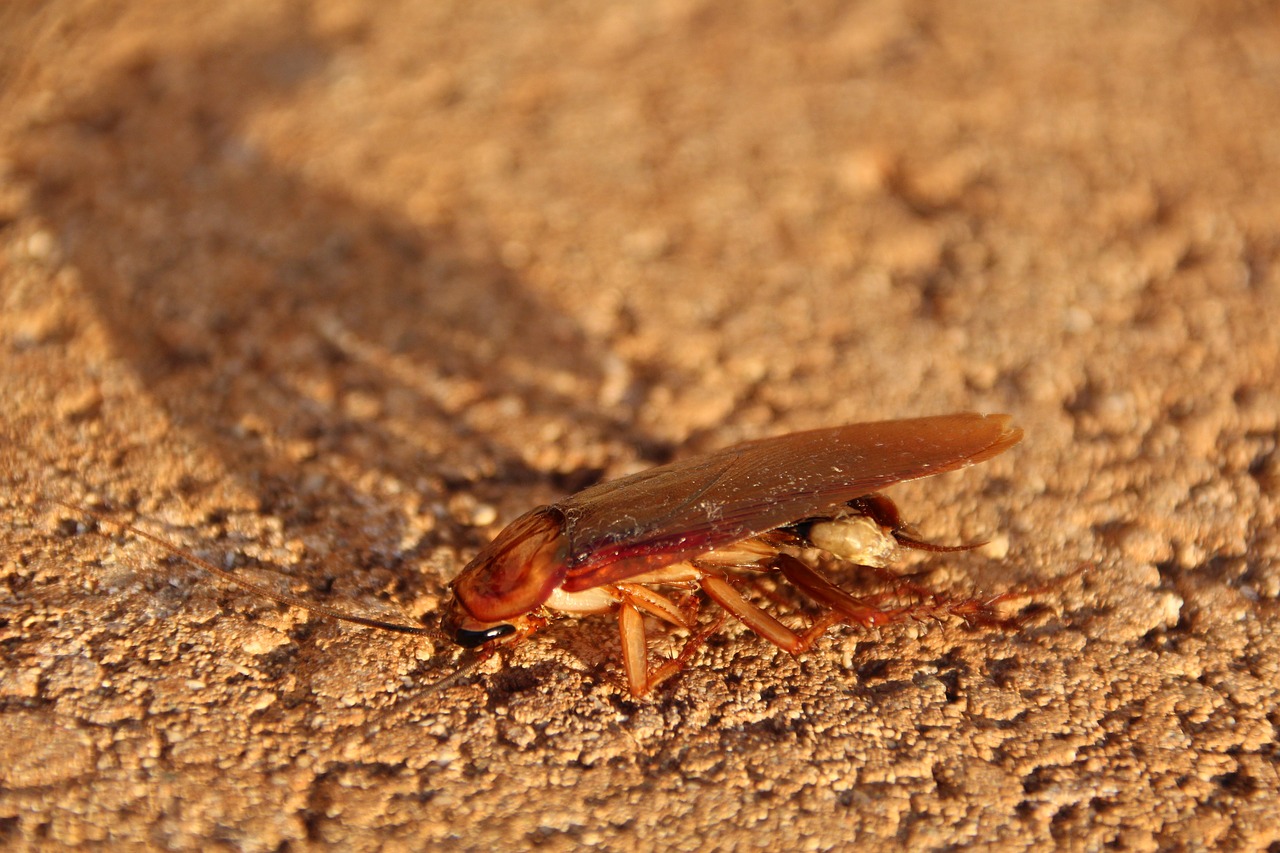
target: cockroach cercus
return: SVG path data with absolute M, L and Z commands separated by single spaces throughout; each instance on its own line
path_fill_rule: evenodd
M 830 627 L 839 621 L 874 628 L 904 619 L 954 615 L 970 620 L 997 622 L 989 607 L 1004 598 L 949 600 L 901 580 L 890 594 L 916 594 L 918 602 L 892 608 L 879 607 L 889 596 L 855 597 L 792 552 L 818 548 L 841 561 L 882 570 L 899 546 L 938 551 L 961 550 L 922 542 L 903 523 L 894 504 L 878 491 L 894 484 L 959 469 L 992 458 L 1016 444 L 1023 436 L 1006 415 L 964 414 L 843 425 L 750 441 L 600 484 L 515 519 L 454 579 L 441 624 L 453 643 L 485 652 L 538 631 L 554 616 L 617 612 L 624 670 L 631 695 L 641 697 L 681 669 L 728 615 L 793 656 L 803 653 Z M 797 633 L 742 592 L 768 572 L 787 580 L 821 609 L 807 629 Z M 270 591 L 130 525 L 121 526 L 227 580 L 265 596 L 344 621 L 406 633 L 436 635 L 438 630 L 365 618 Z M 691 634 L 678 656 L 650 665 L 645 622 L 646 615 Z M 717 619 L 700 628 L 696 589 L 722 609 Z M 100 512 L 64 505 L 103 518 Z

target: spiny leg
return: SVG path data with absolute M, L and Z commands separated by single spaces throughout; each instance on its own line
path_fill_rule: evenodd
M 647 652 L 647 641 L 642 615 L 632 602 L 624 599 L 619 608 L 619 625 L 623 664 L 632 696 L 638 698 L 648 692 L 649 686 Z
M 830 581 L 810 566 L 789 554 L 780 554 L 771 562 L 787 579 L 816 602 L 839 614 L 841 618 L 847 619 L 865 627 L 876 627 L 895 620 L 896 611 L 885 611 L 866 601 L 853 596 Z
M 869 572 L 879 580 L 891 586 L 890 590 L 886 593 L 879 593 L 874 596 L 869 596 L 864 600 L 877 601 L 896 596 L 912 596 L 924 601 L 933 601 L 942 600 L 942 596 L 934 590 L 912 579 L 919 575 L 906 575 L 897 573 L 885 567 L 856 565 L 859 570 Z
M 919 608 L 922 612 L 918 615 L 914 612 L 917 608 L 913 608 L 906 614 L 906 618 L 935 618 L 939 619 L 949 616 L 957 617 L 972 625 L 1001 628 L 1009 630 L 1021 627 L 1023 620 L 1020 616 L 1003 616 L 999 614 L 998 607 L 1005 602 L 1029 598 L 1044 591 L 1042 589 L 1009 591 L 984 598 L 954 599 L 943 599 L 935 603 L 920 604 Z
M 808 565 L 790 555 L 780 554 L 772 563 L 783 575 L 811 598 L 863 626 L 874 627 L 907 620 L 940 619 L 950 616 L 956 616 L 972 624 L 1006 627 L 1016 626 L 1016 621 L 999 616 L 994 608 L 1006 601 L 1026 597 L 1030 593 L 1010 592 L 986 598 L 951 599 L 938 593 L 926 590 L 923 601 L 891 609 L 881 609 L 876 605 L 897 592 L 859 599 L 849 594 Z
M 684 605 L 680 604 L 642 584 L 624 582 L 615 584 L 614 588 L 622 599 L 631 601 L 633 605 L 649 614 L 678 628 L 693 629 L 697 623 L 697 614 L 696 599 L 686 599 Z
M 705 641 L 723 625 L 725 618 L 723 613 L 708 626 L 690 636 L 680 653 L 676 657 L 665 661 L 653 670 L 649 670 L 647 637 L 642 610 L 681 627 L 692 628 L 696 625 L 696 612 L 687 615 L 684 622 L 677 622 L 670 617 L 681 612 L 679 606 L 652 590 L 629 584 L 617 584 L 622 597 L 619 612 L 619 626 L 623 663 L 630 692 L 634 698 L 642 697 L 683 668 Z
M 792 655 L 799 655 L 805 651 L 832 625 L 842 620 L 845 616 L 833 610 L 822 616 L 802 634 L 798 634 L 770 614 L 741 595 L 734 586 L 722 577 L 709 575 L 702 579 L 701 586 L 710 598 L 755 633 Z
M 828 610 L 802 634 L 796 633 L 770 614 L 741 595 L 733 585 L 721 577 L 709 575 L 702 580 L 702 587 L 713 600 L 754 632 L 793 655 L 803 653 L 833 624 L 846 621 L 873 628 L 908 619 L 939 618 L 949 615 L 959 616 L 967 621 L 993 624 L 1001 622 L 990 609 L 1010 596 L 1006 595 L 987 600 L 974 599 L 952 602 L 930 593 L 930 601 L 891 609 L 881 609 L 877 603 L 890 596 L 877 596 L 871 599 L 860 599 L 841 589 L 805 563 L 788 554 L 780 553 L 770 562 L 789 580 L 810 597 Z

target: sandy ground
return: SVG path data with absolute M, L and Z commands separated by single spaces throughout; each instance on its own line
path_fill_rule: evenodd
M 307 849 L 825 848 L 855 841 L 862 851 L 961 845 L 1137 849 L 1280 845 L 1280 453 L 1280 19 L 1271 3 L 1207 2 L 477 3 L 142 2 L 7 5 L 0 147 L 0 842 L 7 848 L 113 843 L 158 848 Z M 997 537 L 979 553 L 917 556 L 931 586 L 958 595 L 1040 587 L 1018 632 L 933 624 L 834 630 L 798 661 L 732 626 L 651 699 L 634 702 L 622 687 L 614 625 L 607 617 L 562 622 L 439 690 L 459 658 L 446 644 L 355 628 L 262 600 L 43 500 L 82 500 L 308 599 L 398 620 L 434 619 L 451 577 L 500 527 L 527 508 L 600 480 L 749 437 L 837 423 L 959 410 L 1009 411 L 1028 434 L 1022 446 L 978 468 L 896 488 L 894 496 L 926 535 L 945 541 Z

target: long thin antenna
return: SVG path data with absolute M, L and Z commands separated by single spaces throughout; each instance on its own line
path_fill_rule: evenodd
M 296 607 L 337 620 L 367 627 L 407 634 L 439 638 L 439 632 L 424 626 L 412 626 L 380 620 L 348 613 L 324 605 L 306 601 L 294 596 L 273 591 L 224 569 L 132 524 L 114 519 L 102 512 L 51 497 L 52 501 L 72 511 L 91 517 L 99 522 L 116 526 L 159 547 L 189 564 L 202 569 L 222 579 L 254 593 L 282 604 Z

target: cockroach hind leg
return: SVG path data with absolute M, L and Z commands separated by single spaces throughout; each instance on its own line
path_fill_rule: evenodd
M 974 598 L 942 602 L 947 615 L 957 616 L 970 625 L 1016 630 L 1022 629 L 1030 619 L 1047 606 L 1040 602 L 1033 602 L 1014 615 L 1003 615 L 1000 607 L 1008 602 L 1032 599 L 1060 588 L 1065 582 L 1082 573 L 1082 568 L 1071 573 L 1035 587 L 1011 590 L 983 598 Z
M 943 622 L 954 617 L 973 627 L 994 628 L 1013 631 L 1022 628 L 1028 616 L 1024 614 L 1006 615 L 1001 612 L 1001 606 L 1007 602 L 1031 598 L 1045 591 L 1044 587 L 1027 590 L 1014 590 L 983 597 L 954 598 L 938 592 L 930 592 L 915 602 L 894 608 L 879 608 L 880 603 L 901 596 L 902 590 L 896 590 L 861 599 L 862 604 L 875 610 L 873 626 L 878 627 L 909 621 L 922 622 L 926 621 Z
M 1026 597 L 1031 594 L 1018 591 L 980 598 L 949 599 L 939 596 L 934 601 L 918 603 L 901 608 L 897 621 L 911 620 L 918 621 L 931 620 L 941 622 L 949 618 L 958 618 L 970 626 L 1018 631 L 1023 625 L 1023 617 L 1019 615 L 1007 616 L 1000 613 L 998 606 L 1004 602 Z
M 1017 627 L 1018 621 L 1001 615 L 997 608 L 1001 603 L 1030 595 L 1022 592 L 1012 592 L 984 598 L 953 599 L 910 583 L 900 584 L 890 592 L 867 597 L 855 597 L 834 584 L 811 566 L 785 553 L 774 561 L 775 567 L 797 588 L 828 611 L 814 626 L 826 624 L 822 630 L 840 620 L 872 629 L 905 621 L 943 620 L 949 617 L 957 617 L 972 625 L 1012 628 Z M 907 593 L 918 598 L 917 602 L 893 608 L 883 608 L 880 603 Z M 805 635 L 810 643 L 817 638 Z
M 866 627 L 877 627 L 893 620 L 895 612 L 880 609 L 874 601 L 853 596 L 829 580 L 813 567 L 791 555 L 779 554 L 772 563 L 792 585 L 825 609 L 839 614 L 839 619 Z

